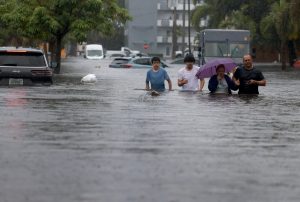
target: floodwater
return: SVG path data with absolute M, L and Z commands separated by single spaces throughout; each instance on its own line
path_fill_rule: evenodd
M 207 93 L 207 81 L 204 93 L 180 92 L 176 84 L 178 66 L 167 69 L 176 90 L 154 97 L 143 91 L 146 69 L 114 69 L 108 68 L 109 61 L 90 61 L 77 58 L 73 58 L 63 63 L 62 74 L 55 76 L 55 83 L 50 87 L 0 87 L 0 202 L 191 202 L 300 202 L 300 157 L 300 97 L 299 93 L 300 79 L 300 71 L 281 72 L 278 67 L 270 67 L 262 69 L 268 83 L 266 87 L 260 87 L 260 95 L 254 97 L 233 95 L 229 96 L 212 96 Z M 95 73 L 99 81 L 94 84 L 80 84 L 80 78 L 89 73 Z

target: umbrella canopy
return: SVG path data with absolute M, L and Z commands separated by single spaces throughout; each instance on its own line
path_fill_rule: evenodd
M 237 65 L 232 59 L 233 58 L 217 58 L 219 59 L 214 59 L 209 61 L 200 68 L 196 75 L 198 79 L 208 78 L 216 74 L 216 67 L 221 64 L 223 64 L 225 67 L 225 73 L 231 72 Z

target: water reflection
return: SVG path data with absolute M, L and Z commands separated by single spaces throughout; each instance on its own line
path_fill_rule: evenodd
M 99 66 L 95 61 L 82 60 L 67 63 L 61 75 L 55 77 L 55 85 L 50 87 L 26 88 L 0 88 L 1 117 L 0 126 L 2 130 L 0 138 L 0 178 L 6 185 L 0 184 L 0 195 L 8 201 L 62 201 L 66 202 L 99 201 L 144 201 L 259 201 L 299 201 L 298 190 L 300 184 L 298 171 L 300 163 L 297 155 L 300 151 L 299 142 L 300 119 L 299 114 L 300 99 L 298 94 L 299 72 L 282 72 L 265 69 L 264 74 L 268 81 L 268 86 L 260 88 L 259 96 L 222 95 L 210 95 L 206 89 L 203 93 L 182 92 L 176 86 L 174 91 L 166 92 L 159 96 L 152 96 L 142 89 L 145 84 L 146 69 L 110 69 L 105 62 Z M 82 85 L 79 80 L 88 73 L 95 73 L 99 81 L 92 85 Z M 167 69 L 175 85 L 179 66 Z

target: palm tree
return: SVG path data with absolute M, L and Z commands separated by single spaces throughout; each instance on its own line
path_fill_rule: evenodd
M 279 51 L 281 58 L 282 66 L 282 70 L 286 70 L 287 54 L 287 44 L 292 32 L 291 31 L 292 25 L 290 21 L 289 8 L 289 3 L 284 0 L 280 0 L 280 2 L 276 2 L 272 4 L 271 10 L 269 14 L 262 20 L 261 24 L 261 28 L 263 31 L 265 38 L 270 39 L 270 37 L 274 39 L 274 37 L 278 39 L 279 43 Z M 272 31 L 275 31 L 275 36 L 274 34 L 270 35 L 270 31 L 272 34 Z
M 199 31 L 200 29 L 200 23 L 201 19 L 209 17 L 208 18 L 208 20 L 207 27 L 212 28 L 216 28 L 218 27 L 220 22 L 225 18 L 226 14 L 224 14 L 225 7 L 221 5 L 225 5 L 219 0 L 206 0 L 204 4 L 201 5 L 196 7 L 192 14 L 191 20 L 191 24 L 195 27 L 195 29 Z M 196 2 L 195 0 L 194 3 Z
M 289 4 L 290 16 L 292 27 L 292 31 L 290 36 L 289 47 L 290 52 L 289 56 L 291 66 L 294 62 L 294 58 L 295 60 L 297 57 L 297 47 L 299 51 L 300 49 L 300 20 L 299 22 L 300 15 L 300 11 L 299 13 L 300 8 L 300 4 L 299 0 L 291 0 Z
M 292 33 L 292 38 L 296 39 L 296 40 L 300 38 L 300 20 L 299 22 L 300 16 L 300 1 L 298 0 L 291 0 L 289 4 L 289 6 L 291 22 L 293 24 Z

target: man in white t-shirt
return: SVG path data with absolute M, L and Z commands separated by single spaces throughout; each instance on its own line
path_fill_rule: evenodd
M 202 91 L 205 82 L 204 79 L 200 79 L 200 84 L 198 80 L 199 80 L 196 76 L 197 71 L 198 73 L 199 67 L 195 66 L 195 59 L 193 55 L 189 54 L 190 55 L 186 55 L 184 59 L 184 63 L 187 65 L 185 67 L 180 69 L 178 72 L 178 86 L 182 87 L 182 90 L 195 91 Z

